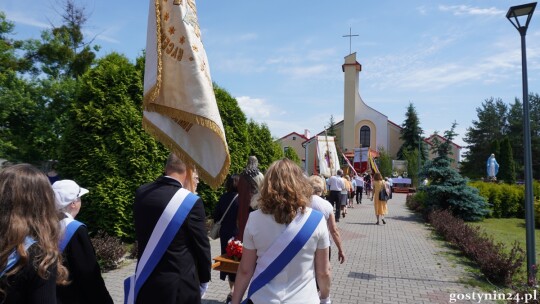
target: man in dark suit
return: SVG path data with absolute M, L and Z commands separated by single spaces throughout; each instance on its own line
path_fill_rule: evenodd
M 211 277 L 211 257 L 209 240 L 207 234 L 205 210 L 201 199 L 199 197 L 161 259 L 138 293 L 136 303 L 155 303 L 166 304 L 201 303 L 201 291 L 205 290 Z M 140 260 L 146 246 L 157 222 L 173 195 L 181 188 L 189 183 L 185 163 L 172 152 L 167 161 L 165 169 L 165 175 L 158 178 L 155 182 L 143 185 L 136 191 L 134 207 L 134 215 L 136 238 L 138 242 L 138 259 Z

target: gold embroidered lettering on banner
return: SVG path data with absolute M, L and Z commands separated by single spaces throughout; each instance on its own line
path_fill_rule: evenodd
M 187 132 L 189 132 L 189 131 L 193 125 L 192 123 L 182 120 L 173 117 L 172 120 L 174 121 L 180 126 Z
M 175 59 L 178 61 L 181 61 L 183 57 L 184 51 L 181 47 L 174 43 L 168 35 L 164 32 L 162 34 L 161 45 L 161 49 L 165 51 L 166 54 Z

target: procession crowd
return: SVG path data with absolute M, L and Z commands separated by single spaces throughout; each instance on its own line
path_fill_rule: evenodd
M 236 273 L 220 271 L 220 280 L 228 280 L 230 291 L 225 303 L 331 303 L 331 243 L 336 245 L 339 264 L 346 261 L 338 226 L 341 217 L 346 217 L 348 208 L 354 208 L 354 202 L 361 204 L 363 194 L 374 201 L 376 221 L 386 224 L 387 200 L 391 198 L 392 179 L 384 180 L 380 173 L 361 175 L 345 175 L 341 169 L 328 179 L 315 175 L 307 177 L 299 166 L 287 158 L 273 162 L 264 175 L 259 171 L 257 158 L 251 155 L 244 170 L 229 177 L 225 184 L 226 191 L 220 198 L 212 215 L 220 239 L 221 253 L 225 255 L 230 242 L 239 242 L 243 245 L 241 259 Z M 0 172 L 0 298 L 0 303 L 113 303 L 105 286 L 86 226 L 75 219 L 81 208 L 81 197 L 89 192 L 74 181 L 46 175 L 36 168 L 27 164 L 11 165 Z M 171 152 L 165 167 L 164 174 L 153 182 L 143 185 L 136 191 L 133 209 L 138 261 L 135 274 L 125 281 L 125 303 L 200 303 L 210 285 L 212 262 L 203 201 L 196 194 L 198 179 L 196 171 Z

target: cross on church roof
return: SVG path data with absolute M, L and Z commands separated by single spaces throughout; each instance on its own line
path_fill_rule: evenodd
M 352 37 L 358 36 L 360 35 L 354 34 L 353 36 L 352 31 L 352 30 L 350 27 L 350 31 L 349 35 L 344 35 L 341 37 L 349 37 L 350 43 L 350 50 L 349 54 L 353 53 L 352 52 L 351 48 L 352 42 Z

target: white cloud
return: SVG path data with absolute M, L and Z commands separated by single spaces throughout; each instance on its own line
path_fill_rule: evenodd
M 466 5 L 453 5 L 449 6 L 443 5 L 439 5 L 439 10 L 443 11 L 447 11 L 457 16 L 464 15 L 485 15 L 490 16 L 497 15 L 499 16 L 504 15 L 505 12 L 494 7 L 486 8 L 482 8 L 474 7 Z
M 278 56 L 274 56 L 267 59 L 265 63 L 271 65 L 283 65 L 298 64 L 301 62 L 301 58 L 295 55 L 282 55 Z
M 333 114 L 327 111 L 316 111 L 313 114 L 313 109 L 309 110 L 305 110 L 306 115 L 299 115 L 303 110 L 296 109 L 288 107 L 286 111 L 260 98 L 254 98 L 247 96 L 235 97 L 240 107 L 247 117 L 252 119 L 258 123 L 265 123 L 268 127 L 273 137 L 279 138 L 292 132 L 296 132 L 300 134 L 304 134 L 305 129 L 309 129 L 311 136 L 319 132 L 323 131 L 325 126 L 328 125 L 331 115 L 333 115 L 335 124 L 343 119 L 343 113 Z M 314 104 L 313 108 L 320 108 Z
M 510 77 L 521 67 L 521 56 L 519 44 L 509 45 L 506 36 L 497 41 L 493 42 L 488 54 L 477 56 L 473 54 L 463 57 L 449 58 L 445 60 L 440 60 L 437 55 L 463 41 L 457 34 L 450 34 L 443 39 L 436 37 L 427 37 L 430 43 L 422 45 L 415 49 L 405 51 L 398 55 L 388 55 L 375 58 L 371 61 L 369 66 L 364 67 L 366 79 L 370 79 L 371 87 L 382 89 L 393 88 L 399 88 L 414 89 L 424 91 L 433 91 L 452 86 L 469 84 L 474 81 L 485 84 L 496 83 L 502 83 Z M 531 38 L 531 42 L 528 46 L 528 55 L 529 66 L 531 70 L 539 67 L 540 49 Z
M 243 56 L 243 54 L 239 54 L 233 58 L 213 58 L 211 62 L 213 68 L 225 72 L 242 74 L 246 74 L 259 73 L 265 71 L 266 67 L 256 60 L 252 58 L 248 58 L 247 56 Z
M 427 8 L 424 6 L 420 6 L 415 9 L 422 15 L 427 15 Z
M 259 36 L 255 33 L 244 33 L 246 34 L 242 34 L 236 37 L 237 38 L 232 40 L 234 41 L 247 41 L 256 40 L 258 37 Z
M 328 125 L 330 118 L 330 113 L 310 115 L 295 115 L 291 112 L 292 117 L 285 116 L 280 120 L 274 119 L 278 116 L 273 116 L 273 119 L 263 120 L 263 122 L 267 124 L 273 136 L 279 138 L 292 132 L 296 132 L 303 135 L 307 128 L 311 137 L 322 131 Z M 334 115 L 334 122 L 336 123 L 343 120 L 343 113 L 338 115 Z
M 239 105 L 242 110 L 248 117 L 258 122 L 263 120 L 273 115 L 278 114 L 278 110 L 274 106 L 267 103 L 264 99 L 258 98 L 254 98 L 247 96 L 238 96 L 240 97 L 235 97 Z
M 278 68 L 278 72 L 286 75 L 292 78 L 307 78 L 322 77 L 326 77 L 332 73 L 335 68 L 333 66 L 320 64 L 318 65 L 302 66 L 292 67 L 288 67 Z
M 337 53 L 335 48 L 329 48 L 327 49 L 309 50 L 305 58 L 309 61 L 320 62 L 325 62 L 336 57 L 336 53 Z
M 306 62 L 328 62 L 329 59 L 333 60 L 336 56 L 337 52 L 335 48 L 318 49 L 308 48 L 304 49 L 300 49 L 293 47 L 287 47 L 278 50 L 276 55 L 273 55 L 264 63 L 274 65 L 287 65 L 302 64 Z
M 105 31 L 98 33 L 95 32 L 90 30 L 83 30 L 83 32 L 84 36 L 88 39 L 94 39 L 115 44 L 119 44 L 121 43 L 118 39 L 113 37 L 109 35 L 107 35 L 103 34 L 107 31 Z
M 520 69 L 521 54 L 519 49 L 514 50 L 507 50 L 496 53 L 483 59 L 473 59 L 478 61 L 472 64 L 468 61 L 456 62 L 445 64 L 440 64 L 433 67 L 420 67 L 416 69 L 409 70 L 406 75 L 400 75 L 401 79 L 395 80 L 403 87 L 430 90 L 436 90 L 454 85 L 465 84 L 474 81 L 479 81 L 483 83 L 493 83 L 500 82 L 510 77 L 509 73 L 513 70 Z M 536 54 L 532 58 L 536 57 L 537 51 L 536 49 L 530 53 Z
M 212 40 L 207 42 L 217 45 L 231 45 L 241 43 L 243 42 L 257 40 L 258 38 L 258 34 L 256 33 L 241 33 L 233 35 L 210 35 L 215 33 L 205 33 L 204 39 L 210 39 Z
M 7 15 L 9 20 L 14 22 L 17 23 L 30 26 L 35 27 L 42 29 L 50 28 L 51 25 L 37 19 L 32 16 L 17 12 L 6 12 L 6 16 Z

